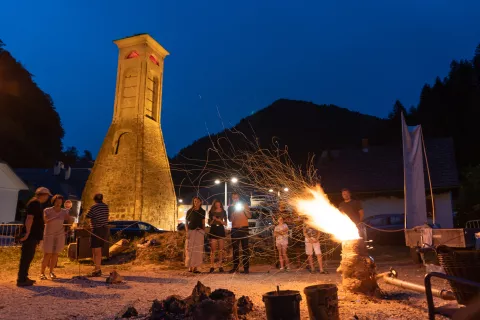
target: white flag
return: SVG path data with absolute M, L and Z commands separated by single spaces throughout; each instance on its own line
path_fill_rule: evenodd
M 424 173 L 423 162 L 422 133 L 421 125 L 409 128 L 406 123 L 402 112 L 402 130 L 403 152 L 404 178 L 405 214 L 406 224 L 406 228 L 410 229 L 414 227 L 423 225 L 427 220 Z

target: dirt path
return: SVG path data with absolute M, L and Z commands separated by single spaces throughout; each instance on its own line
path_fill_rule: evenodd
M 126 279 L 122 285 L 105 285 L 105 277 L 86 280 L 72 280 L 72 276 L 78 275 L 78 265 L 69 265 L 58 269 L 57 275 L 63 279 L 55 281 L 38 281 L 35 286 L 27 288 L 16 288 L 15 283 L 15 276 L 14 272 L 0 273 L 0 319 L 114 319 L 116 314 L 128 303 L 133 303 L 141 315 L 147 314 L 153 300 L 162 299 L 170 295 L 175 294 L 185 297 L 189 295 L 196 282 L 200 281 L 213 289 L 225 288 L 235 292 L 236 296 L 248 295 L 255 304 L 255 308 L 249 319 L 265 319 L 265 313 L 261 295 L 274 290 L 278 284 L 281 289 L 297 290 L 302 293 L 301 311 L 303 320 L 309 318 L 303 288 L 309 285 L 324 283 L 336 283 L 339 287 L 339 302 L 341 319 L 353 319 L 355 314 L 361 319 L 425 319 L 427 315 L 425 295 L 405 291 L 380 282 L 381 288 L 390 294 L 390 298 L 374 301 L 358 295 L 347 295 L 341 288 L 339 275 L 335 273 L 337 263 L 330 261 L 327 270 L 331 273 L 327 275 L 311 274 L 304 270 L 280 273 L 268 266 L 253 266 L 250 275 L 236 274 L 205 274 L 193 275 L 183 271 L 167 270 L 157 265 L 116 269 Z M 407 260 L 394 262 L 401 279 L 422 283 L 424 273 L 423 268 L 411 264 Z M 378 263 L 378 272 L 387 271 L 392 262 Z M 91 267 L 81 266 L 81 273 L 85 274 Z M 104 266 L 104 273 L 113 270 L 114 266 Z M 437 287 L 445 287 L 444 283 L 437 283 Z M 436 300 L 436 304 L 446 304 L 440 300 Z

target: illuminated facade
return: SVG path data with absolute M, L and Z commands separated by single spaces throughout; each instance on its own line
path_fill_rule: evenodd
M 176 226 L 176 198 L 167 155 L 160 123 L 163 71 L 164 59 L 169 53 L 151 37 L 147 33 L 114 41 L 119 49 L 116 90 L 113 119 L 86 185 L 82 197 L 85 211 L 93 202 L 92 198 L 95 193 L 103 193 L 105 202 L 110 206 L 110 220 L 141 220 L 166 230 L 173 230 Z

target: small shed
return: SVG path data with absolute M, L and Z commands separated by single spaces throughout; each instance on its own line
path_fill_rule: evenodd
M 20 179 L 10 167 L 6 162 L 0 161 L 0 223 L 5 223 L 14 222 L 16 213 L 18 199 L 18 195 L 20 190 L 28 190 L 28 186 Z

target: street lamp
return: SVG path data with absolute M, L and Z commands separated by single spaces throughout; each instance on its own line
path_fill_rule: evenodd
M 224 204 L 226 207 L 228 200 L 228 180 L 224 180 L 225 188 L 225 200 Z M 238 182 L 238 179 L 235 177 L 233 177 L 229 180 L 234 184 Z M 221 180 L 217 179 L 213 182 L 216 184 L 220 184 L 221 182 Z
M 183 203 L 183 199 L 179 199 L 178 201 L 179 203 Z

